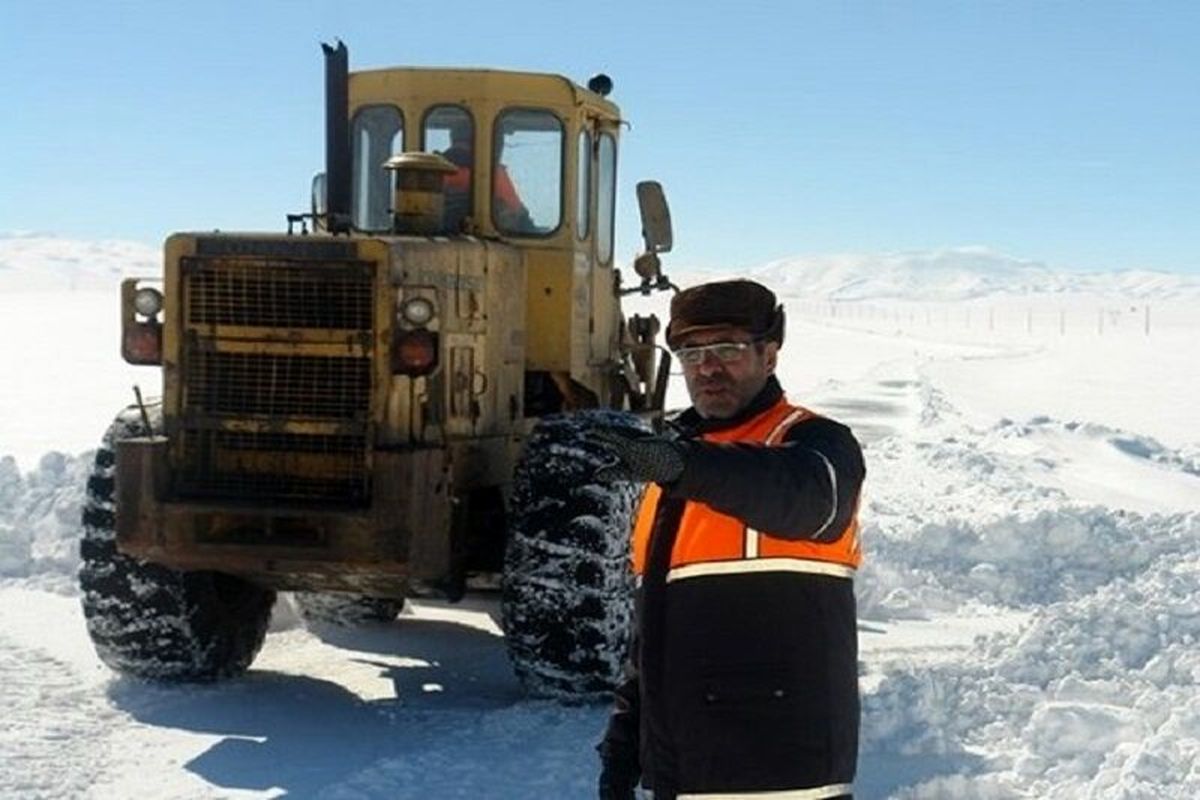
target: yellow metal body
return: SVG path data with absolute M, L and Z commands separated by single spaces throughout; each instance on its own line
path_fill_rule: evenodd
M 598 154 L 577 152 L 581 132 L 616 137 L 621 117 L 614 104 L 558 76 L 478 70 L 392 69 L 350 74 L 349 118 L 362 108 L 387 104 L 401 111 L 407 137 L 419 137 L 424 116 L 435 105 L 467 108 L 474 121 L 476 160 L 470 234 L 447 236 L 393 235 L 177 234 L 166 240 L 163 325 L 163 435 L 118 445 L 118 543 L 128 553 L 180 568 L 232 571 L 278 587 L 355 590 L 375 595 L 403 595 L 410 579 L 437 581 L 462 568 L 464 527 L 473 523 L 472 498 L 506 495 L 521 444 L 539 410 L 527 408 L 532 375 L 559 392 L 561 408 L 620 403 L 620 316 L 614 267 L 597 256 L 597 181 L 580 194 L 579 163 L 595 174 Z M 498 114 L 514 108 L 550 111 L 563 126 L 561 225 L 549 234 L 524 237 L 501 234 L 490 210 L 493 126 Z M 436 340 L 437 365 L 425 375 L 397 373 L 392 354 L 405 335 L 418 329 Z M 405 304 L 417 297 L 430 301 L 433 317 L 416 325 L 405 318 Z M 576 204 L 585 196 L 590 229 L 578 231 Z M 420 150 L 426 143 L 407 138 L 405 150 Z

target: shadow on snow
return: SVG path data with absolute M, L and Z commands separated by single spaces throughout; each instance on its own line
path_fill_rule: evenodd
M 215 685 L 163 686 L 126 678 L 115 679 L 107 692 L 112 703 L 143 723 L 224 737 L 184 766 L 211 785 L 262 792 L 277 787 L 293 797 L 313 796 L 370 769 L 375 781 L 382 781 L 388 796 L 448 791 L 448 779 L 457 781 L 453 788 L 488 787 L 490 779 L 511 772 L 502 783 L 520 795 L 522 772 L 534 780 L 541 760 L 564 762 L 570 797 L 595 781 L 596 757 L 593 748 L 607 713 L 603 705 L 569 707 L 525 699 L 510 669 L 500 636 L 465 625 L 403 617 L 398 623 L 349 629 L 326 628 L 315 631 L 324 642 L 347 649 L 346 660 L 376 666 L 395 688 L 392 696 L 367 701 L 335 681 L 255 669 L 238 679 Z M 453 754 L 460 774 L 450 779 L 438 765 Z M 411 667 L 371 658 L 371 654 L 417 660 Z M 360 796 L 377 796 L 378 784 Z

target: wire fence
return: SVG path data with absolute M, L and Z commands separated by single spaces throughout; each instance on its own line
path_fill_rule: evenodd
M 824 301 L 793 299 L 787 302 L 789 313 L 804 318 L 856 328 L 912 334 L 930 333 L 941 336 L 955 334 L 964 338 L 1075 336 L 1106 337 L 1152 337 L 1163 327 L 1155 304 L 1144 302 L 1077 302 L 1061 305 L 1045 302 L 965 302 L 915 303 L 908 301 Z M 1178 308 L 1171 306 L 1167 326 L 1176 327 L 1186 318 L 1195 319 L 1194 315 L 1181 315 Z M 1193 303 L 1191 307 L 1198 310 L 1200 304 Z

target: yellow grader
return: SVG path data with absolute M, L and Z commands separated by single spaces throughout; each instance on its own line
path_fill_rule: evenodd
M 81 587 L 89 633 L 103 661 L 118 671 L 158 680 L 217 680 L 245 671 L 261 647 L 277 591 L 291 591 L 306 618 L 345 622 L 394 619 L 407 596 L 459 599 L 470 584 L 501 586 L 501 622 L 517 677 L 534 694 L 578 696 L 605 691 L 619 678 L 630 612 L 627 531 L 638 487 L 597 485 L 590 476 L 601 459 L 582 436 L 597 421 L 643 427 L 661 415 L 671 357 L 655 344 L 658 319 L 621 314 L 622 295 L 669 288 L 657 255 L 671 248 L 670 214 L 658 183 L 638 184 L 645 248 L 628 287 L 614 263 L 614 217 L 620 112 L 608 98 L 613 82 L 599 75 L 583 87 L 562 76 L 489 70 L 402 68 L 349 72 L 346 47 L 325 45 L 326 167 L 314 180 L 312 212 L 288 216 L 287 233 L 179 233 L 166 239 L 162 277 L 126 280 L 122 287 L 122 354 L 127 362 L 161 368 L 161 399 L 138 401 L 118 415 L 98 449 L 83 516 Z

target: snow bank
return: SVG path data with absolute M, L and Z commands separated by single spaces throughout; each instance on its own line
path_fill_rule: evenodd
M 953 765 L 952 774 L 919 779 L 892 796 L 904 798 L 993 797 L 1192 798 L 1200 795 L 1200 514 L 1195 509 L 1200 487 L 1194 448 L 1173 450 L 1150 438 L 1099 424 L 1058 421 L 1042 415 L 1020 422 L 1004 418 L 990 426 L 971 426 L 945 397 L 926 386 L 919 429 L 911 435 L 882 440 L 867 447 L 870 490 L 864 539 L 868 562 L 860 583 L 860 616 L 872 621 L 951 615 L 993 618 L 1020 612 L 1030 617 L 1017 631 L 982 637 L 964 653 L 937 662 L 906 652 L 867 668 L 878 671 L 864 700 L 863 762 L 900 755 Z M 1060 474 L 1100 460 L 1104 478 L 1089 494 L 1113 499 L 1110 506 L 1081 501 L 1079 492 L 1064 490 Z M 1119 506 L 1124 483 L 1154 480 L 1139 496 L 1164 510 L 1141 514 Z M 1172 481 L 1191 493 L 1180 495 L 1171 488 Z
M 956 611 L 966 604 L 982 604 L 1012 609 L 1027 609 L 1087 595 L 1118 579 L 1134 580 L 1160 559 L 1184 557 L 1200 543 L 1200 523 L 1195 515 L 1149 516 L 1094 507 L 1040 512 L 1032 516 L 1012 514 L 981 524 L 964 519 L 920 525 L 910 537 L 891 537 L 875 526 L 865 532 L 871 555 L 860 587 L 860 615 L 874 620 L 924 616 L 928 611 Z
M 76 594 L 75 577 L 79 564 L 78 544 L 81 532 L 80 514 L 94 454 L 88 453 L 75 457 L 52 451 L 41 458 L 36 469 L 22 475 L 11 456 L 0 458 L 0 578 L 17 578 L 32 586 L 60 593 Z
M 916 430 L 868 444 L 864 542 L 869 555 L 859 585 L 861 615 L 880 620 L 920 617 L 931 611 L 954 612 L 967 603 L 1025 610 L 1084 596 L 1118 579 L 1133 579 L 1164 557 L 1185 557 L 1200 539 L 1195 514 L 1200 493 L 1200 466 L 1194 445 L 1172 450 L 1150 437 L 1095 423 L 1062 422 L 1041 414 L 1021 423 L 1004 417 L 990 426 L 972 426 L 941 392 L 924 385 Z
M 970 786 L 1018 790 L 1042 797 L 1147 798 L 1190 798 L 1200 796 L 1200 661 L 1200 608 L 1195 601 L 1200 579 L 1200 557 L 1165 553 L 1134 575 L 1115 579 L 1093 592 L 1044 606 L 1022 633 L 988 638 L 969 661 L 918 668 L 893 667 L 864 704 L 864 753 L 988 754 L 988 765 Z M 951 797 L 954 780 L 939 777 L 911 789 L 907 797 Z M 1200 540 L 1200 522 L 1194 515 L 1182 523 L 1194 552 Z

